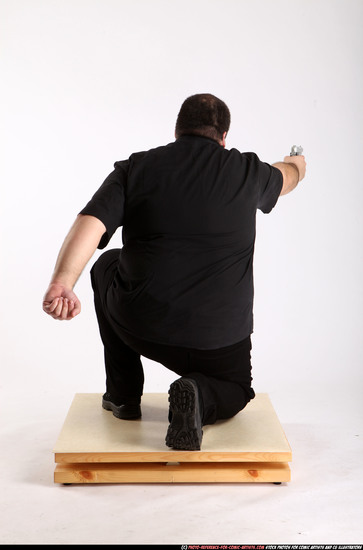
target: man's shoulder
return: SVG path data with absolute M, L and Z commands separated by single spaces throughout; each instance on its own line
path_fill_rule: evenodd
M 252 152 L 244 151 L 240 151 L 240 150 L 236 148 L 232 148 L 228 150 L 228 153 L 235 156 L 239 156 L 243 159 L 250 161 L 260 160 L 259 159 L 256 153 Z
M 168 151 L 175 144 L 174 143 L 170 143 L 154 147 L 146 150 L 136 151 L 131 154 L 127 160 L 123 160 L 115 162 L 115 166 L 122 167 L 133 162 L 136 162 L 150 156 L 161 154 L 165 151 Z

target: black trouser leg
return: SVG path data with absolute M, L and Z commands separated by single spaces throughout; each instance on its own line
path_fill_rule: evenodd
M 250 354 L 251 342 L 249 337 L 234 345 L 214 350 L 200 350 L 150 343 L 130 335 L 125 335 L 124 338 L 128 345 L 142 355 L 162 364 L 170 370 L 181 376 L 187 377 L 196 381 L 202 402 L 203 414 L 202 420 L 203 424 L 211 424 L 220 419 L 230 418 L 242 410 L 255 395 L 254 391 L 251 385 L 251 359 Z
M 251 370 L 251 342 L 249 337 L 234 345 L 214 350 L 190 350 L 190 356 L 187 376 L 194 379 L 202 390 L 204 405 L 204 413 L 203 424 L 213 424 L 216 420 L 230 418 L 242 410 L 255 395 L 254 391 L 251 385 L 252 381 Z
M 117 333 L 113 327 L 107 313 L 106 302 L 106 294 L 114 275 L 120 250 L 110 250 L 103 254 L 94 265 L 91 271 L 91 276 L 94 293 L 94 303 L 101 337 L 104 347 L 104 352 L 106 376 L 106 391 L 110 393 L 114 404 L 126 404 L 139 403 L 143 391 L 144 377 L 143 369 L 139 353 L 130 348 Z

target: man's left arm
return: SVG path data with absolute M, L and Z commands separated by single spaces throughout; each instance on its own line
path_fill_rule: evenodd
M 96 250 L 102 237 L 106 231 L 104 223 L 94 216 L 88 215 L 78 215 L 63 244 L 59 253 L 54 271 L 48 288 L 43 299 L 43 310 L 52 317 L 59 320 L 70 320 L 80 313 L 81 309 L 81 305 L 79 300 L 73 291 L 74 286 L 86 265 Z

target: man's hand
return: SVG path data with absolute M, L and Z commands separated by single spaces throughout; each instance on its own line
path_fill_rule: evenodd
M 297 168 L 299 175 L 299 183 L 305 176 L 306 168 L 306 164 L 305 157 L 302 155 L 295 155 L 291 156 L 287 156 L 284 158 L 284 162 L 287 163 L 294 164 Z
M 43 300 L 43 310 L 53 318 L 59 320 L 70 320 L 80 313 L 81 309 L 81 305 L 79 300 L 73 291 L 60 284 L 52 283 L 49 286 Z

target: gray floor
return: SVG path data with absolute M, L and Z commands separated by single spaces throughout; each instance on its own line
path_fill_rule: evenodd
M 278 486 L 270 484 L 104 485 L 81 485 L 63 486 L 53 484 L 53 449 L 73 396 L 48 392 L 35 399 L 28 395 L 15 403 L 8 392 L 1 399 L 2 418 L 1 441 L 0 543 L 19 544 L 269 544 L 277 543 L 296 544 L 357 544 L 363 541 L 362 512 L 362 456 L 361 405 L 358 388 L 351 390 L 344 403 L 329 390 L 324 400 L 312 399 L 308 408 L 302 398 L 305 388 L 298 388 L 299 394 L 287 396 L 274 392 L 269 394 L 291 446 L 293 454 L 291 483 Z

